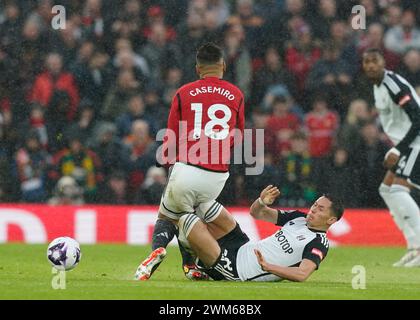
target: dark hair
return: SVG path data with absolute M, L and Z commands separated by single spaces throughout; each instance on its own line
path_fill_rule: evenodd
M 382 50 L 378 48 L 370 48 L 366 49 L 363 53 L 363 55 L 372 53 L 374 54 L 378 54 L 382 57 L 384 57 L 384 54 Z
M 211 42 L 207 43 L 206 43 L 200 47 L 197 51 L 196 60 L 198 64 L 213 64 L 218 63 L 223 56 L 223 53 L 221 48 L 215 44 Z
M 326 198 L 331 201 L 331 206 L 330 210 L 333 216 L 337 217 L 337 221 L 340 220 L 343 215 L 344 211 L 344 205 L 342 201 L 336 196 L 332 194 L 327 193 L 327 194 L 322 195 Z

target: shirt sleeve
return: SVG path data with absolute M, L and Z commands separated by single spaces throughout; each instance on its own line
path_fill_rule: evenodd
M 329 246 L 328 240 L 325 235 L 320 235 L 318 234 L 315 239 L 314 239 L 305 246 L 304 251 L 302 256 L 302 260 L 307 259 L 313 261 L 316 265 L 316 269 L 318 269 L 320 264 L 325 258 L 327 254 Z
M 417 101 L 413 95 L 412 91 L 409 86 L 405 83 L 401 81 L 401 79 L 394 74 L 386 74 L 384 80 L 384 84 L 388 91 L 393 101 L 401 107 L 407 114 L 411 121 L 411 127 L 403 138 L 395 147 L 397 149 L 401 152 L 403 152 L 407 150 L 409 146 L 418 135 L 420 132 L 420 107 Z
M 276 225 L 279 226 L 283 226 L 288 222 L 294 219 L 301 217 L 306 217 L 306 214 L 303 213 L 299 211 L 293 210 L 292 211 L 278 210 L 278 217 Z

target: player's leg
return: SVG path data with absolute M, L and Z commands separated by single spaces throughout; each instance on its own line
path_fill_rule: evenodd
M 225 235 L 222 230 L 218 230 L 218 235 L 224 235 L 216 241 L 214 236 L 208 228 L 213 223 L 207 224 L 195 215 L 189 214 L 182 217 L 179 222 L 180 237 L 184 238 L 187 242 L 186 246 L 188 246 L 195 252 L 198 257 L 200 267 L 205 269 L 205 270 L 213 280 L 222 280 L 239 281 L 240 279 L 237 270 L 237 265 L 236 261 L 238 251 L 243 245 L 249 241 L 248 237 L 241 229 L 239 225 L 235 222 L 235 228 Z
M 402 214 L 401 210 L 398 209 L 398 204 L 394 201 L 390 191 L 395 178 L 395 174 L 391 171 L 388 171 L 385 176 L 383 181 L 379 188 L 379 192 L 385 203 L 389 209 L 394 221 L 398 227 L 402 232 L 405 238 L 407 245 L 407 252 L 402 256 L 400 260 L 392 265 L 398 267 L 404 265 L 413 259 L 415 255 L 415 251 L 420 245 L 418 240 L 415 234 L 408 223 L 404 218 Z
M 410 237 L 410 249 L 406 256 L 409 261 L 404 264 L 404 266 L 415 266 L 413 263 L 420 266 L 420 212 L 418 205 L 412 197 L 410 193 L 412 185 L 410 181 L 420 181 L 420 161 L 418 161 L 418 157 L 420 150 L 412 147 L 406 154 L 401 155 L 400 159 L 396 167 L 395 172 L 396 175 L 392 183 L 390 190 L 390 201 L 391 211 L 395 212 L 405 223 L 403 226 L 407 238 Z
M 417 204 L 410 194 L 411 184 L 407 180 L 403 178 L 398 177 L 395 178 L 390 190 L 392 198 L 392 201 L 396 202 L 397 209 L 406 224 L 406 228 L 410 230 L 413 235 L 412 245 L 413 247 L 409 251 L 410 255 L 408 261 L 403 265 L 406 267 L 411 267 L 420 266 L 420 210 Z
M 180 232 L 188 243 L 190 247 L 200 260 L 204 263 L 206 267 L 210 267 L 215 264 L 219 257 L 221 252 L 221 249 L 217 241 L 211 234 L 208 229 L 206 225 L 197 215 L 193 214 L 186 214 L 179 220 L 179 224 Z
M 166 256 L 166 248 L 178 232 L 176 224 L 178 219 L 186 212 L 190 212 L 194 210 L 192 204 L 188 206 L 188 203 L 192 203 L 191 199 L 183 200 L 183 196 L 191 198 L 191 194 L 187 192 L 183 194 L 179 194 L 179 184 L 182 178 L 182 169 L 176 163 L 170 170 L 168 182 L 161 199 L 161 203 L 159 209 L 159 214 L 153 231 L 152 242 L 152 251 L 146 259 L 138 267 L 135 275 L 135 279 L 142 280 L 148 280 Z M 188 253 L 180 247 L 181 253 L 183 260 L 192 260 Z M 180 205 L 180 202 L 186 204 L 185 206 Z
M 224 207 L 224 206 L 215 200 L 200 204 L 196 210 L 196 214 L 206 223 L 209 231 L 216 240 L 221 238 L 233 230 L 237 224 L 235 219 L 233 217 Z
M 198 215 L 208 222 L 212 221 L 218 217 L 223 208 L 220 204 L 214 201 L 223 189 L 225 183 L 229 176 L 228 173 L 213 172 L 205 170 L 192 166 L 181 163 L 178 163 L 179 169 L 178 173 L 183 177 L 177 188 L 173 190 L 172 195 L 175 200 L 179 203 L 178 208 Z M 200 270 L 182 248 L 182 241 L 180 248 L 184 252 L 183 257 L 183 269 L 187 278 L 195 280 L 202 280 L 208 278 L 206 274 Z M 222 223 L 228 227 L 230 226 L 225 219 Z M 231 222 L 234 227 L 235 222 L 232 217 L 233 222 Z M 227 232 L 231 230 L 227 228 Z M 205 214 L 206 219 L 203 218 Z M 192 211 L 191 206 L 194 208 Z

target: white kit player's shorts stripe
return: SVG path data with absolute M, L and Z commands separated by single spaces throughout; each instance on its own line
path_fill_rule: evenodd
M 232 274 L 227 271 L 222 267 L 218 265 L 217 264 L 214 268 L 222 274 L 223 274 L 223 276 L 227 279 L 232 281 L 236 281 L 240 280 L 239 278 L 235 278 Z
M 214 208 L 210 210 L 207 213 L 204 217 L 206 219 L 204 219 L 207 223 L 211 222 L 217 217 L 220 212 L 220 210 L 222 206 L 221 204 L 216 202 Z
M 187 215 L 183 215 L 179 220 L 179 226 L 185 237 L 186 238 L 188 237 L 192 229 L 197 222 L 200 221 L 200 218 L 193 214 L 185 214 Z

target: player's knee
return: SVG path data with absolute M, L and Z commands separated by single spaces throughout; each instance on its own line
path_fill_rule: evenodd
M 179 220 L 178 225 L 180 230 L 184 235 L 186 239 L 187 239 L 192 230 L 196 224 L 201 222 L 199 217 L 194 214 L 184 214 Z

